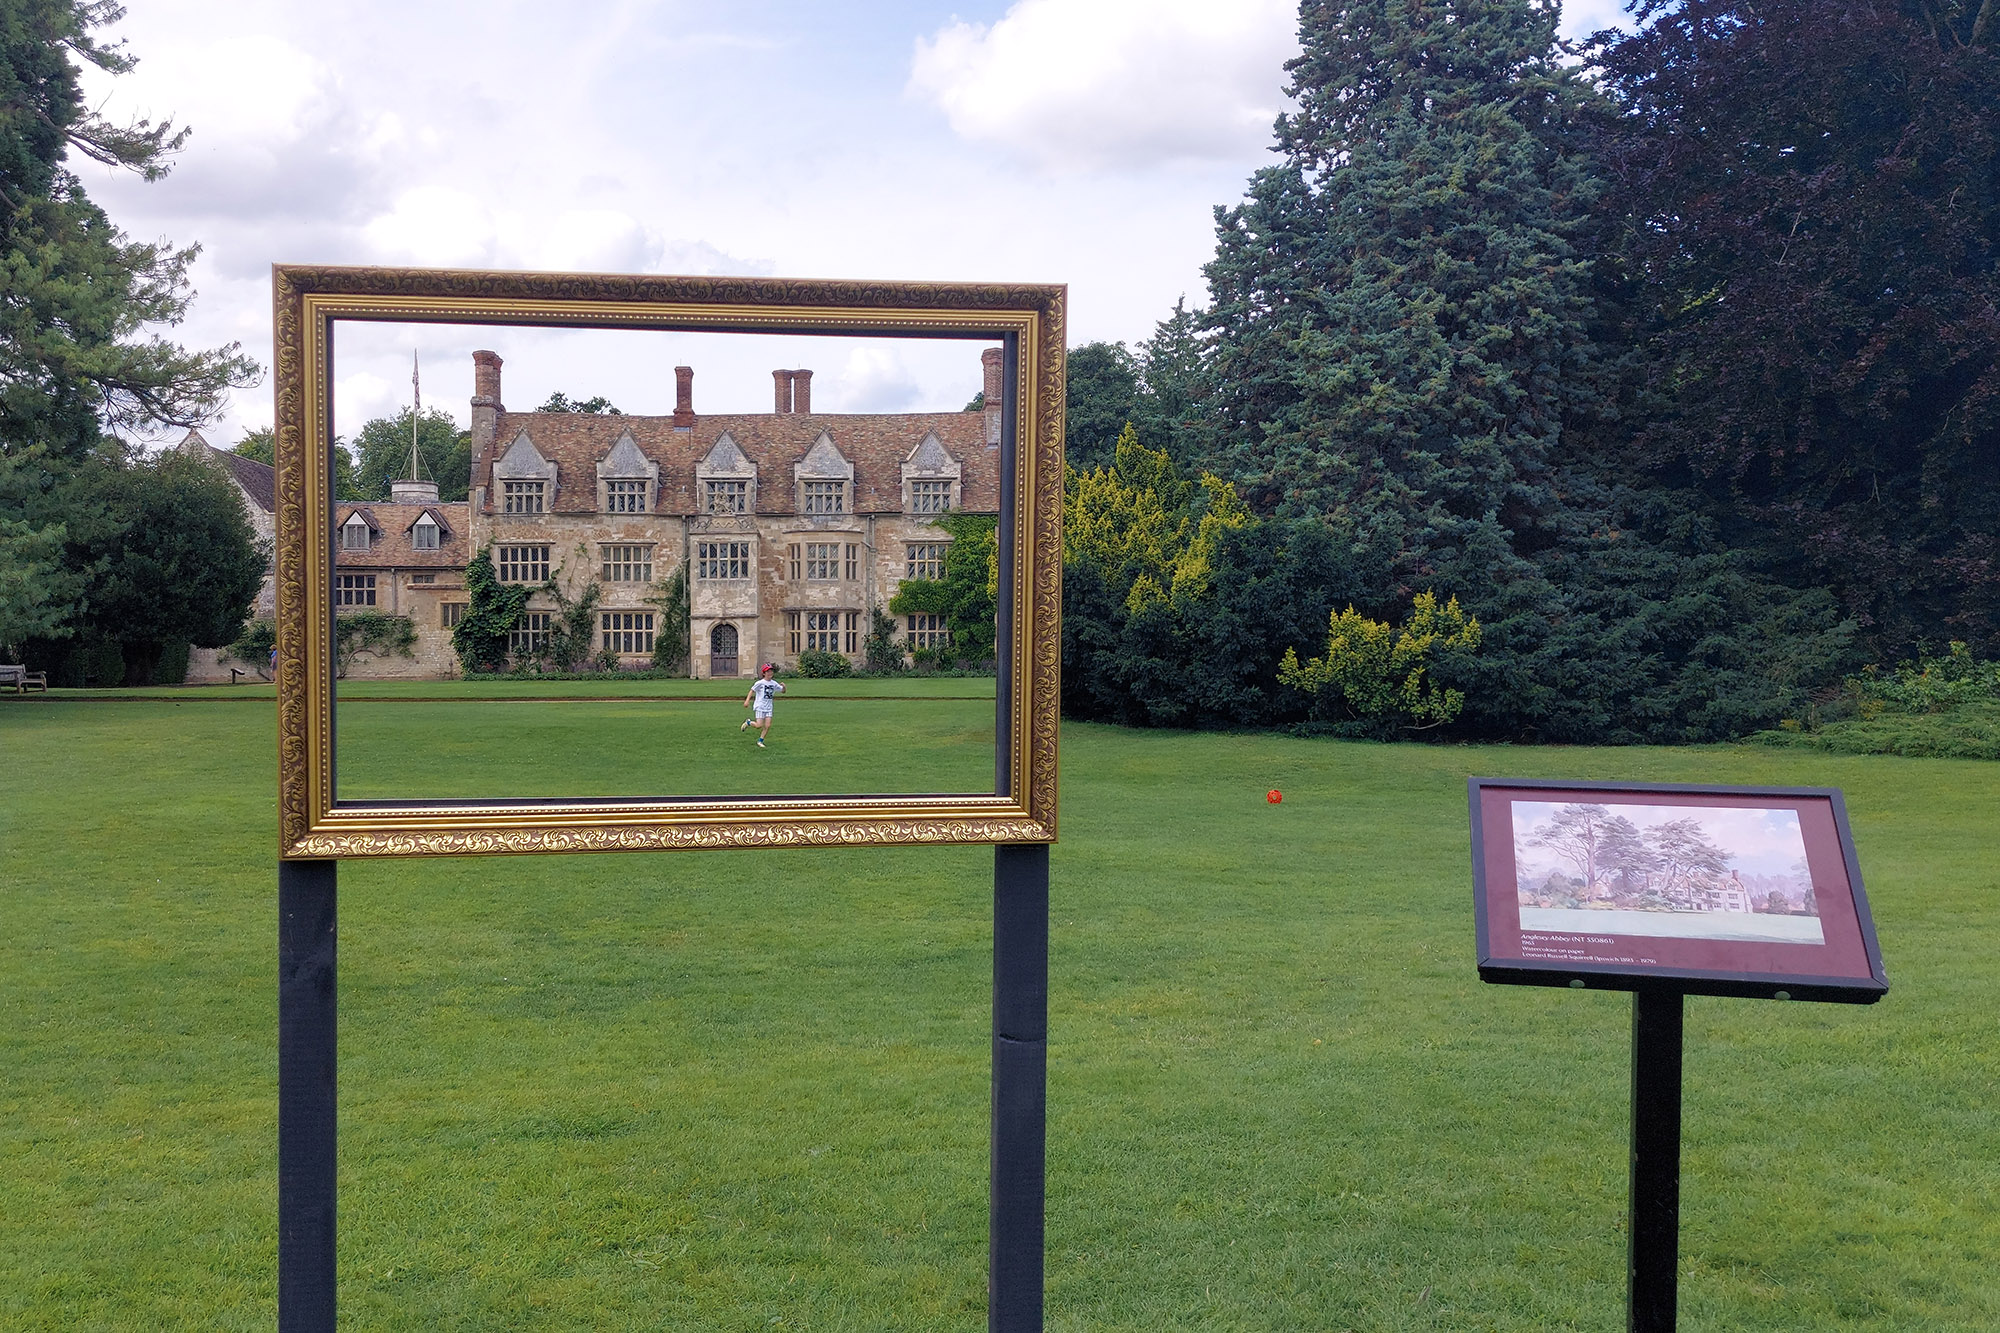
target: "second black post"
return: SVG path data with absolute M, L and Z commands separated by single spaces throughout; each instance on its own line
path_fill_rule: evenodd
M 1048 845 L 996 845 L 995 854 L 991 1144 L 989 1239 L 989 1333 L 1039 1333 L 1043 1326 L 1045 1155 L 1049 874 Z
M 1628 1268 L 1628 1333 L 1671 1333 L 1676 1329 L 1684 997 L 1680 992 L 1642 988 L 1633 994 L 1632 1110 Z

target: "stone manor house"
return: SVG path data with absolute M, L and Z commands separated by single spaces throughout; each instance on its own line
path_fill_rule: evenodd
M 435 483 L 395 481 L 388 503 L 339 503 L 333 512 L 336 611 L 370 609 L 411 619 L 417 631 L 413 657 L 359 653 L 349 676 L 443 676 L 457 670 L 450 634 L 468 604 L 463 574 L 470 558 L 488 545 L 501 581 L 538 586 L 552 578 L 574 599 L 595 579 L 600 588 L 594 647 L 633 667 L 649 664 L 662 609 L 647 600 L 679 569 L 689 570 L 691 669 L 696 677 L 752 676 L 765 660 L 788 666 L 809 648 L 860 658 L 874 607 L 885 607 L 904 577 L 938 578 L 949 536 L 932 521 L 946 510 L 998 514 L 1000 350 L 982 352 L 985 411 L 899 414 L 826 414 L 812 411 L 810 370 L 774 370 L 774 407 L 770 413 L 698 415 L 693 407 L 693 370 L 676 366 L 675 409 L 670 416 L 510 413 L 502 400 L 502 359 L 492 351 L 475 351 L 469 501 L 440 504 Z M 517 650 L 532 651 L 546 639 L 555 602 L 538 590 L 514 636 Z M 942 616 L 911 615 L 897 621 L 909 649 L 943 644 Z

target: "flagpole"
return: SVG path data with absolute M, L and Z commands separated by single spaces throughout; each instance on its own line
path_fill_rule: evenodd
M 413 369 L 412 456 L 410 478 L 413 482 L 420 480 L 418 446 L 418 420 L 421 410 L 421 403 L 418 352 L 413 348 Z

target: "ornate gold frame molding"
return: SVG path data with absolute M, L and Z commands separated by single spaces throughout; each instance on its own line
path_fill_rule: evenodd
M 280 856 L 289 859 L 748 847 L 1050 842 L 1056 837 L 1059 688 L 1065 286 L 557 274 L 279 265 L 273 269 L 276 439 Z M 334 320 L 980 338 L 1009 347 L 1012 508 L 1001 517 L 1011 540 L 1011 581 L 1002 591 L 1001 793 L 904 796 L 336 802 L 334 795 L 332 536 L 330 527 L 331 341 Z

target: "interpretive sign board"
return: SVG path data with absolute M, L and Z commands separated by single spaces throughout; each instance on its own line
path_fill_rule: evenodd
M 1469 790 L 1479 974 L 1485 982 L 1620 989 L 1667 989 L 1689 994 L 1872 1003 L 1888 990 L 1842 799 L 1838 789 L 1664 785 L 1473 778 Z

